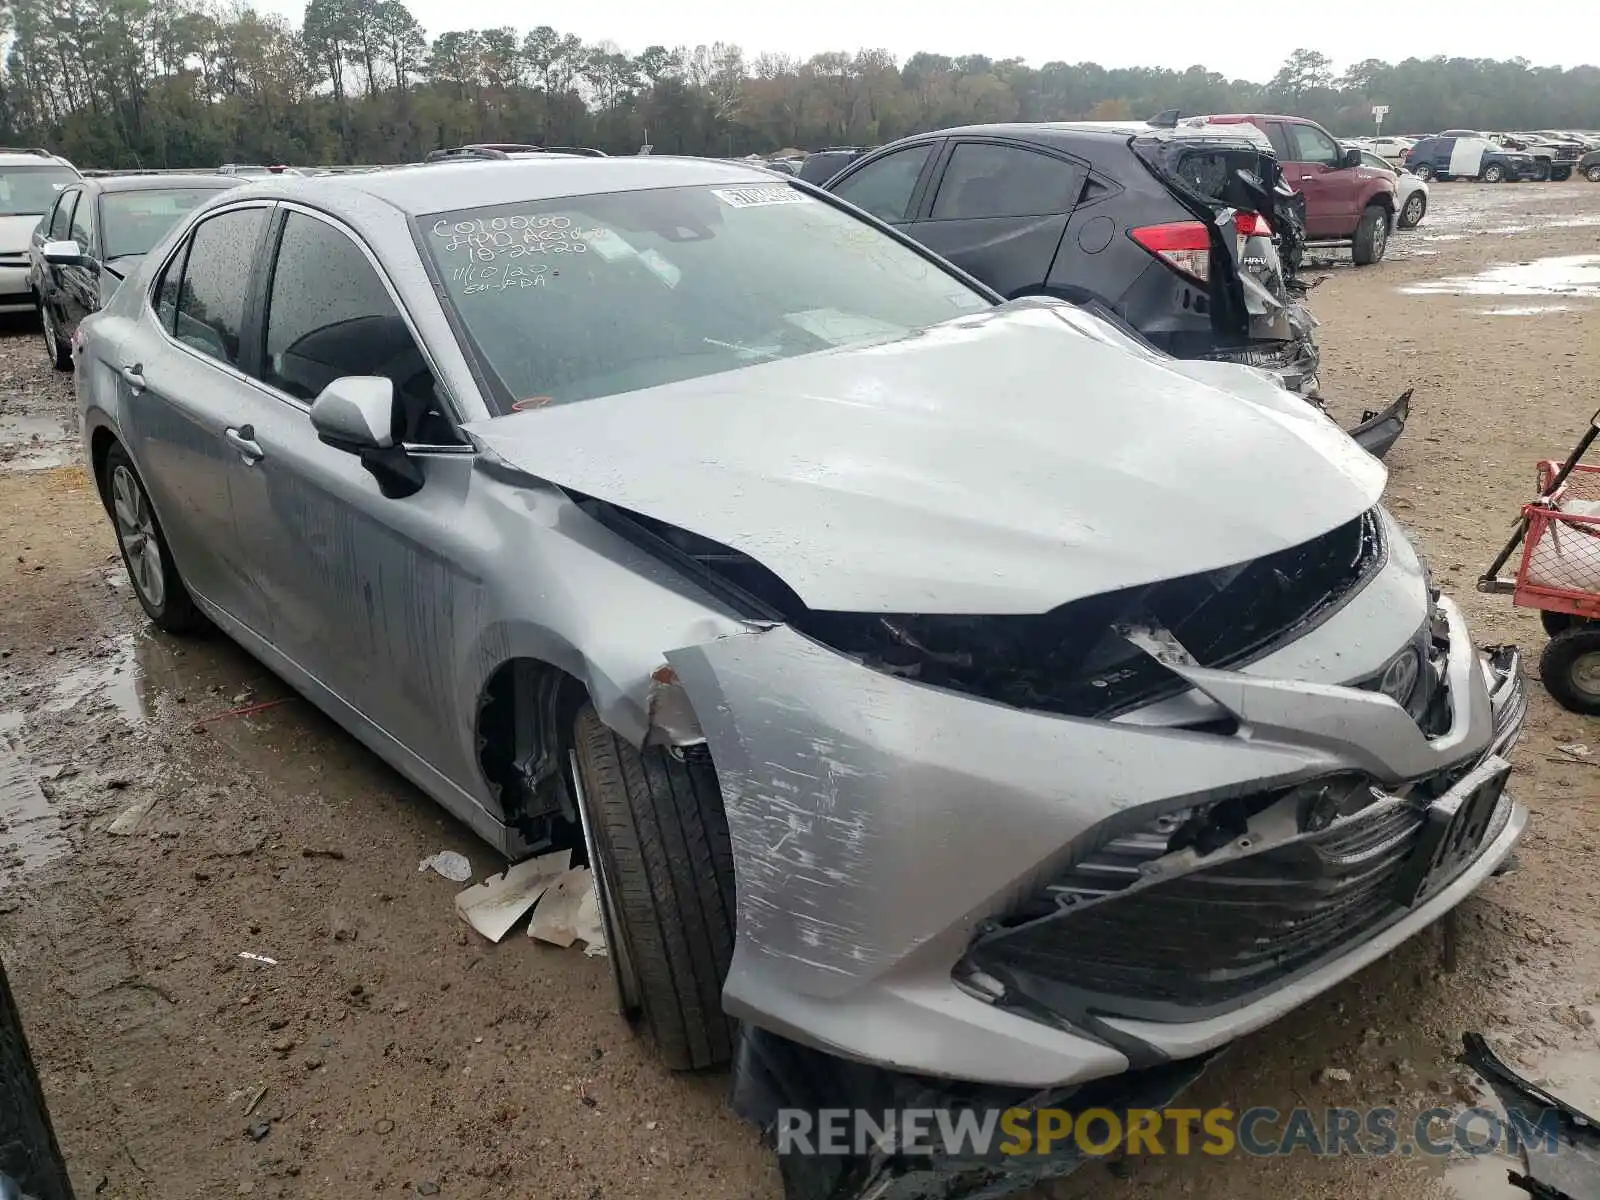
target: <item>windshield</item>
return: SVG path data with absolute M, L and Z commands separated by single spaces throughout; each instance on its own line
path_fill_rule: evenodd
M 217 189 L 141 190 L 103 194 L 101 203 L 103 257 L 108 261 L 124 256 L 145 254 L 155 246 L 185 213 L 217 194 Z
M 58 193 L 66 186 L 79 178 L 73 171 L 57 166 L 29 166 L 0 169 L 0 216 L 25 215 L 42 215 L 50 210 Z
M 423 241 L 473 349 L 491 377 L 501 410 L 575 401 L 679 381 L 841 346 L 888 340 L 990 305 L 990 301 L 944 269 L 866 222 L 784 181 L 734 185 L 679 187 L 562 198 L 435 214 L 419 219 Z

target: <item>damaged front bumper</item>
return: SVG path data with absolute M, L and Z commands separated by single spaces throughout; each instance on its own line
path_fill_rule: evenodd
M 1523 831 L 1526 811 L 1497 789 L 1448 865 L 1403 896 L 1399 876 L 1386 877 L 1385 903 L 1292 960 L 1292 970 L 1257 977 L 1265 986 L 1216 1006 L 1153 1010 L 1130 992 L 1067 998 L 1031 985 L 1016 964 L 996 975 L 994 956 L 978 952 L 1027 902 L 1122 831 L 1180 809 L 1355 773 L 1381 791 L 1392 843 L 1416 845 L 1475 771 L 1505 781 L 1499 757 L 1516 738 L 1526 706 L 1514 650 L 1480 658 L 1455 607 L 1438 603 L 1449 644 L 1443 675 L 1449 725 L 1431 738 L 1389 697 L 1360 687 L 1298 682 L 1163 661 L 1227 718 L 1192 728 L 1080 719 L 1022 710 L 903 680 L 841 656 L 782 624 L 668 654 L 702 721 L 725 798 L 738 882 L 738 938 L 723 1000 L 731 1016 L 833 1055 L 908 1073 L 1034 1089 L 1051 1089 L 1206 1052 L 1261 1026 L 1369 963 L 1457 904 L 1502 863 Z M 1214 869 L 1220 861 L 1243 867 L 1300 835 L 1254 827 L 1224 854 L 1106 901 L 1107 908 Z M 1360 841 L 1359 814 L 1333 829 Z

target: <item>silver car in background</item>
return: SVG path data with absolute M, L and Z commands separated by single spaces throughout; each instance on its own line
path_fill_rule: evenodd
M 54 208 L 60 191 L 82 179 L 74 165 L 42 148 L 20 149 L 0 148 L 0 313 L 34 311 L 38 306 L 37 276 L 29 255 L 33 235 L 44 216 Z
M 143 607 L 160 627 L 179 632 L 207 617 L 508 856 L 569 844 L 595 863 L 622 995 L 674 1068 L 722 1064 L 750 1029 L 895 1072 L 1040 1090 L 1204 1053 L 1280 1015 L 1360 968 L 1456 905 L 1504 862 L 1527 818 L 1504 788 L 1525 708 L 1515 651 L 1482 652 L 1381 503 L 1385 471 L 1324 416 L 1247 367 L 1166 359 L 1057 300 L 1007 303 L 839 200 L 765 171 L 705 160 L 542 157 L 255 183 L 209 203 L 152 252 L 104 311 L 83 321 L 76 365 L 86 451 Z

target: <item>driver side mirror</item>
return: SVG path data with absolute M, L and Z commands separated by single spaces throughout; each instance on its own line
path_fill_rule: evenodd
M 1362 166 L 1362 160 L 1361 151 L 1356 149 L 1351 149 L 1344 151 L 1341 163 L 1342 168 L 1355 168 Z
M 393 431 L 398 423 L 397 398 L 392 380 L 379 376 L 343 376 L 328 383 L 312 404 L 308 415 L 319 440 L 336 449 L 358 455 L 365 470 L 376 480 L 381 494 L 390 499 L 402 498 L 419 492 L 426 480 L 420 463 L 409 454 L 403 444 L 397 444 Z
M 84 264 L 85 258 L 82 249 L 76 241 L 72 240 L 44 242 L 41 253 L 47 263 L 60 266 L 78 266 Z
M 356 453 L 366 450 L 384 450 L 394 446 L 395 395 L 392 380 L 377 376 L 345 376 L 332 380 L 315 399 L 309 411 L 310 421 L 320 440 L 336 448 Z

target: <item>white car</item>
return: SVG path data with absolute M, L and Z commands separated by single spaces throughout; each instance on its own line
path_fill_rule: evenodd
M 1410 172 L 1385 161 L 1374 150 L 1347 142 L 1345 147 L 1360 150 L 1362 157 L 1362 166 L 1391 173 L 1396 177 L 1396 227 L 1400 229 L 1414 229 L 1424 217 L 1429 203 L 1429 190 L 1426 182 Z
M 1395 136 L 1383 136 L 1366 140 L 1362 148 L 1370 151 L 1388 163 L 1393 164 L 1403 162 L 1406 155 L 1415 143 L 1412 139 Z

